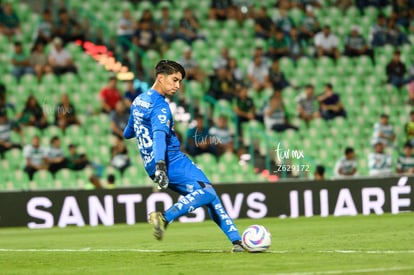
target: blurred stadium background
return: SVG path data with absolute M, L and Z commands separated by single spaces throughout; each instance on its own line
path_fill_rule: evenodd
M 132 165 L 121 175 L 119 171 L 110 166 L 111 157 L 109 148 L 113 143 L 109 115 L 100 112 L 99 92 L 106 84 L 111 75 L 118 75 L 119 79 L 136 78 L 135 86 L 148 87 L 153 79 L 151 73 L 155 62 L 162 58 L 180 60 L 187 45 L 183 40 L 179 39 L 164 45 L 161 51 L 150 49 L 143 50 L 133 46 L 125 55 L 116 34 L 118 22 L 124 10 L 130 9 L 133 21 L 140 19 L 145 9 L 149 9 L 157 21 L 161 16 L 161 7 L 168 6 L 173 19 L 178 23 L 186 7 L 190 7 L 199 20 L 200 26 L 199 32 L 207 38 L 191 43 L 193 57 L 208 76 L 214 72 L 213 64 L 223 47 L 227 47 L 245 75 L 254 50 L 258 45 L 267 50 L 267 41 L 255 37 L 255 18 L 248 17 L 239 22 L 235 19 L 217 20 L 209 18 L 210 1 L 179 0 L 169 1 L 132 1 L 68 0 L 64 1 L 30 0 L 9 0 L 20 21 L 21 34 L 10 40 L 5 35 L 0 35 L 1 82 L 6 86 L 7 102 L 13 103 L 18 111 L 22 109 L 28 96 L 33 93 L 42 105 L 50 125 L 42 130 L 32 126 L 24 126 L 23 131 L 23 141 L 17 133 L 12 133 L 12 140 L 23 145 L 31 143 L 31 136 L 39 135 L 43 146 L 48 146 L 50 138 L 55 135 L 61 136 L 63 150 L 71 143 L 79 144 L 79 151 L 86 153 L 92 161 L 103 167 L 102 178 L 111 173 L 116 175 L 116 186 L 140 186 L 152 184 L 146 175 L 141 161 L 137 154 L 135 142 L 126 142 Z M 407 104 L 408 95 L 406 86 L 399 89 L 385 83 L 387 79 L 385 68 L 397 47 L 401 51 L 403 61 L 407 64 L 413 63 L 414 47 L 409 43 L 398 46 L 386 45 L 374 48 L 375 64 L 366 56 L 351 58 L 342 55 L 336 62 L 327 57 L 315 58 L 312 38 L 304 55 L 295 62 L 289 57 L 280 57 L 280 67 L 292 85 L 283 89 L 284 103 L 299 131 L 274 132 L 266 130 L 262 122 L 256 121 L 244 123 L 242 139 L 235 138 L 235 153 L 223 155 L 217 158 L 210 154 L 203 154 L 193 158 L 214 183 L 236 183 L 302 179 L 311 178 L 316 166 L 322 163 L 326 168 L 326 178 L 332 178 L 335 164 L 347 146 L 352 146 L 358 155 L 358 171 L 361 176 L 368 176 L 368 154 L 372 152 L 371 139 L 374 124 L 382 113 L 388 114 L 397 136 L 396 148 L 390 151 L 395 161 L 405 140 L 404 125 L 409 119 L 411 105 Z M 33 43 L 33 35 L 40 19 L 42 10 L 49 8 L 56 19 L 58 9 L 65 7 L 83 27 L 85 40 L 105 47 L 112 52 L 115 60 L 128 65 L 130 74 L 114 72 L 105 67 L 103 56 L 94 56 L 85 49 L 85 44 L 80 41 L 69 42 L 66 46 L 78 68 L 78 74 L 68 73 L 59 77 L 52 74 L 44 75 L 40 83 L 35 76 L 26 74 L 18 82 L 11 73 L 10 55 L 13 51 L 13 41 L 21 40 L 27 52 Z M 368 5 L 360 10 L 356 5 L 358 1 L 338 1 L 350 3 L 342 9 L 334 0 L 319 0 L 314 8 L 316 16 L 321 26 L 328 24 L 339 39 L 339 51 L 343 53 L 345 37 L 349 32 L 352 25 L 358 25 L 364 38 L 369 42 L 371 29 L 376 22 L 378 14 L 382 12 L 389 18 L 395 13 L 394 7 L 401 3 L 410 6 L 413 1 L 388 1 L 381 7 Z M 63 169 L 53 177 L 47 170 L 36 173 L 32 182 L 22 170 L 24 159 L 21 150 L 13 149 L 7 152 L 1 162 L 1 190 L 85 188 L 92 169 L 86 169 L 79 172 Z M 185 82 L 185 93 L 171 100 L 176 110 L 176 130 L 185 138 L 193 116 L 200 112 L 209 123 L 222 114 L 229 118 L 230 130 L 236 131 L 235 113 L 231 102 L 206 97 L 208 82 L 207 78 L 203 83 L 192 80 Z M 333 84 L 335 92 L 339 93 L 349 117 L 330 120 L 314 119 L 308 128 L 296 115 L 296 98 L 305 84 L 312 83 L 318 95 L 327 81 Z M 293 163 L 310 165 L 310 173 L 274 173 L 276 145 L 280 142 L 286 148 L 303 151 L 305 158 Z M 63 93 L 67 93 L 75 106 L 81 125 L 69 126 L 65 132 L 53 124 L 55 107 Z M 264 0 L 260 1 L 246 1 L 245 6 L 250 12 L 266 5 L 269 17 L 274 18 L 279 12 L 279 1 Z M 305 13 L 305 7 L 295 6 L 288 10 L 289 15 L 298 26 Z M 268 99 L 269 94 L 255 92 L 252 96 L 256 108 L 260 109 Z M 410 42 L 414 42 L 414 30 L 401 28 Z M 120 83 L 119 89 L 124 92 L 124 86 Z M 314 1 L 289 1 L 297 3 Z

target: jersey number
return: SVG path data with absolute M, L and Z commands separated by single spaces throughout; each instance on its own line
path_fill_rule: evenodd
M 138 143 L 138 147 L 141 149 L 148 148 L 152 146 L 153 144 L 153 142 L 150 136 L 149 130 L 144 126 L 143 125 L 139 125 L 137 131 L 136 129 Z

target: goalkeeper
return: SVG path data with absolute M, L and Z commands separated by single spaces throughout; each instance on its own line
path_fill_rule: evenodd
M 232 252 L 243 252 L 240 235 L 233 221 L 226 212 L 215 190 L 205 175 L 185 154 L 180 151 L 180 143 L 173 130 L 174 124 L 170 108 L 164 97 L 171 97 L 176 93 L 185 74 L 184 68 L 176 62 L 168 60 L 162 60 L 155 66 L 155 81 L 151 89 L 137 97 L 131 105 L 129 122 L 124 131 L 124 137 L 128 139 L 136 137 L 139 150 L 148 174 L 158 185 L 159 189 L 164 189 L 168 188 L 184 196 L 176 203 L 164 212 L 150 212 L 149 221 L 154 227 L 154 237 L 160 241 L 168 224 L 179 217 L 193 211 L 197 208 L 205 205 L 211 217 L 233 244 Z

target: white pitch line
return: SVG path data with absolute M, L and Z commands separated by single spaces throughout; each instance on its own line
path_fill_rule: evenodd
M 335 270 L 325 271 L 305 272 L 283 273 L 261 274 L 264 275 L 329 275 L 342 274 L 363 273 L 371 273 L 382 272 L 401 271 L 414 270 L 414 266 L 409 266 L 405 267 L 401 267 L 379 268 L 369 268 L 365 269 L 343 270 Z
M 230 252 L 226 250 L 168 250 L 146 249 L 122 248 L 90 248 L 80 248 L 76 249 L 68 248 L 42 248 L 38 249 L 34 248 L 0 248 L 0 252 L 126 252 L 149 253 L 167 253 L 184 252 L 207 253 L 219 253 Z M 361 250 L 332 250 L 310 251 L 303 251 L 271 250 L 264 253 L 278 254 L 299 253 L 305 254 L 306 253 L 319 253 L 336 254 L 334 253 L 343 254 L 414 254 L 414 250 L 371 250 L 367 251 Z
M 318 253 L 331 253 L 350 254 L 358 254 L 356 253 L 363 254 L 410 254 L 414 253 L 414 250 L 327 250 L 325 251 L 318 251 Z

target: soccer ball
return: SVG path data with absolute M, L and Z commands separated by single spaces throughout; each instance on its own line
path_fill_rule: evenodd
M 242 241 L 243 245 L 247 251 L 252 252 L 264 252 L 268 250 L 270 248 L 271 244 L 271 234 L 267 228 L 261 225 L 251 225 L 243 232 L 242 237 Z

